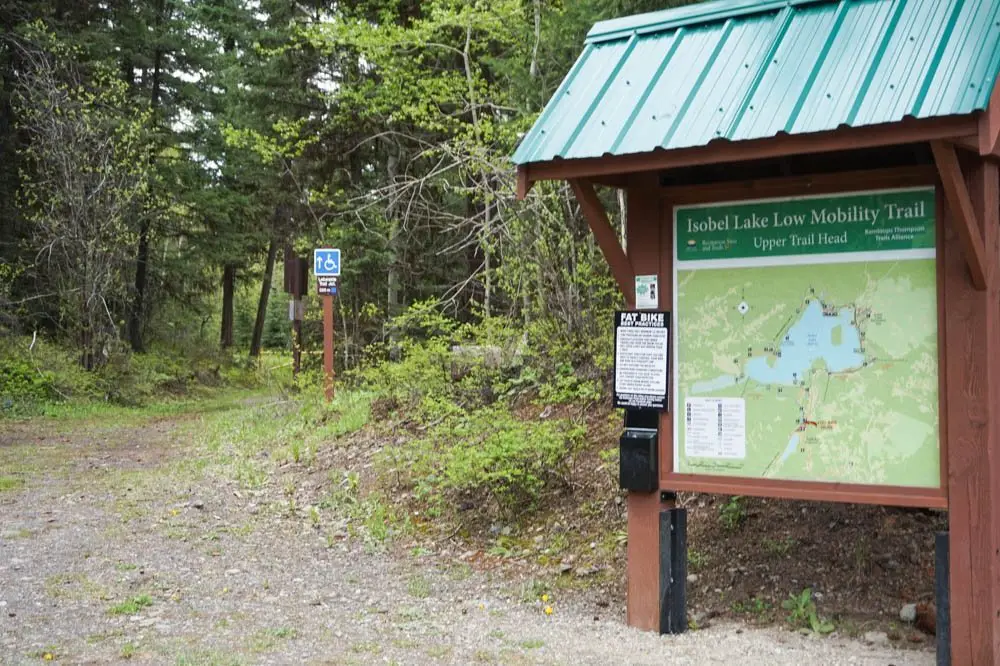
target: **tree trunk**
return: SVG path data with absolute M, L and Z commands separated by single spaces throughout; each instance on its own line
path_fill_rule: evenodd
M 387 313 L 390 318 L 394 317 L 401 312 L 401 284 L 399 263 L 401 251 L 401 243 L 400 224 L 397 216 L 396 193 L 392 193 L 386 213 L 389 220 L 388 241 L 387 307 Z M 389 182 L 394 189 L 396 182 L 400 159 L 400 148 L 393 140 L 385 140 L 388 149 L 387 164 L 387 174 Z
M 220 342 L 223 349 L 231 348 L 233 344 L 234 314 L 234 296 L 235 288 L 236 266 L 231 264 L 224 265 L 223 280 L 223 293 L 222 314 L 221 333 Z
M 250 350 L 250 358 L 258 358 L 260 354 L 268 301 L 271 288 L 273 271 L 277 253 L 278 245 L 277 241 L 272 237 L 269 246 L 258 306 L 257 314 L 253 331 Z
M 144 217 L 140 224 L 136 261 L 133 304 L 129 313 L 128 333 L 133 352 L 144 352 L 143 325 L 145 314 L 145 300 L 148 284 L 148 270 L 151 223 L 148 217 Z M 162 80 L 162 63 L 163 53 L 158 44 L 153 53 L 153 72 L 150 99 L 150 103 L 154 116 L 153 123 L 157 122 L 155 115 L 160 104 Z M 158 0 L 154 22 L 154 37 L 158 43 L 164 11 L 164 0 Z
M 131 347 L 134 352 L 144 352 L 143 323 L 144 301 L 148 279 L 149 242 L 150 228 L 149 218 L 144 218 L 140 225 L 136 262 L 136 269 L 134 287 L 135 292 L 129 314 L 128 333 Z

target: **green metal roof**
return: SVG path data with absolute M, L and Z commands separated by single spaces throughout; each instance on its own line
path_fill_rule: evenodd
M 993 0 L 723 0 L 597 23 L 590 32 L 583 52 L 513 157 L 516 164 L 701 146 L 717 139 L 737 141 L 894 122 L 907 117 L 924 118 L 966 114 L 985 109 L 1000 68 L 1000 2 Z

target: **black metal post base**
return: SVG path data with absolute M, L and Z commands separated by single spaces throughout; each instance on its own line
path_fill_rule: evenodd
M 949 572 L 950 562 L 949 539 L 949 532 L 936 533 L 935 544 L 935 580 L 936 614 L 937 666 L 951 666 L 950 593 Z
M 686 508 L 673 508 L 660 512 L 660 634 L 679 634 L 687 631 L 686 601 L 687 565 Z

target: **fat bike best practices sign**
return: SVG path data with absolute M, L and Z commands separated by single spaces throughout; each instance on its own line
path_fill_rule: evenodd
M 928 187 L 677 207 L 675 211 L 675 399 L 674 473 L 927 488 L 940 488 L 938 328 L 934 189 Z
M 614 399 L 615 407 L 623 408 L 663 410 L 667 408 L 669 348 L 669 331 L 670 313 L 644 311 L 640 312 L 617 312 L 615 331 L 615 376 Z

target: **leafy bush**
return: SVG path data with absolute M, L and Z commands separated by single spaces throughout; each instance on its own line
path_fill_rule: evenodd
M 433 503 L 462 499 L 493 500 L 500 511 L 508 515 L 532 508 L 537 503 L 546 485 L 563 474 L 568 461 L 585 434 L 585 428 L 568 421 L 555 419 L 541 422 L 519 420 L 502 407 L 487 407 L 468 412 L 448 410 L 442 421 L 430 429 L 426 437 L 409 443 L 388 454 L 396 472 L 409 481 L 419 496 Z

